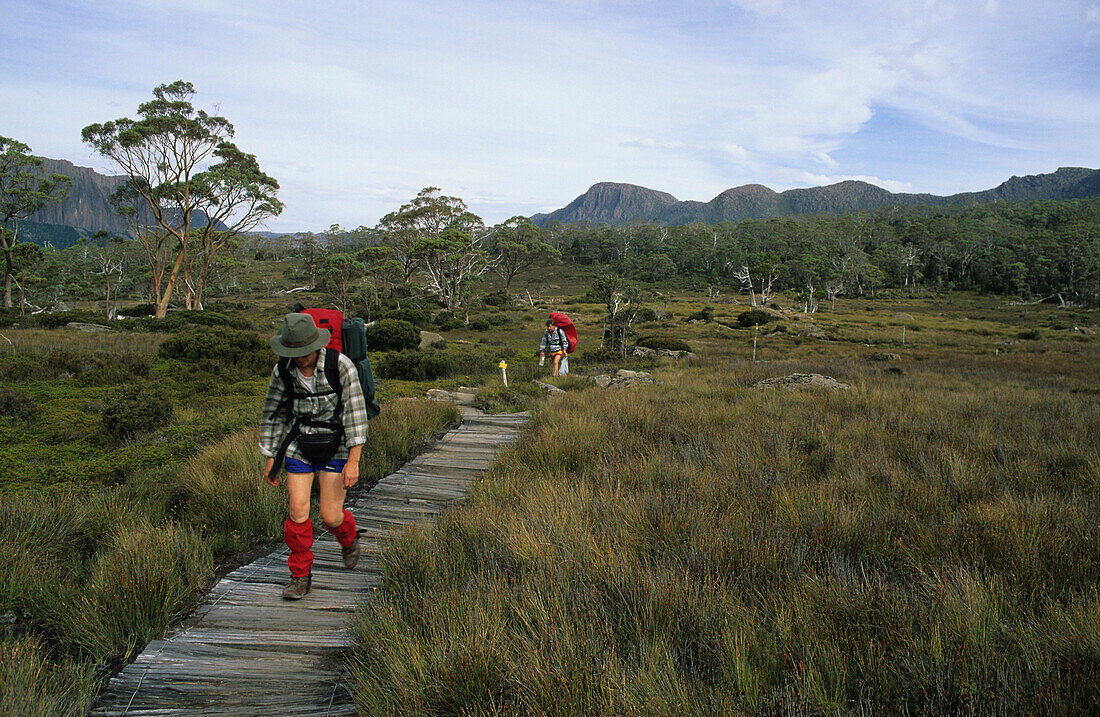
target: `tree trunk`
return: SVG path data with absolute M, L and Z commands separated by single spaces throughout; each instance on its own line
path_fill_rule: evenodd
M 14 249 L 14 241 L 12 247 L 4 247 L 5 261 L 4 298 L 4 304 L 5 308 L 12 308 L 12 281 L 13 271 L 12 252 Z
M 155 317 L 159 319 L 166 317 L 166 311 L 182 266 L 185 251 L 181 249 L 178 253 L 166 282 L 163 294 L 157 301 L 157 305 Z

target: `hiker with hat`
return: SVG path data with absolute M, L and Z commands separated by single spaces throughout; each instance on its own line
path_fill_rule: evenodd
M 334 535 L 341 546 L 344 566 L 351 569 L 357 564 L 361 550 L 354 516 L 343 507 L 346 491 L 358 481 L 360 453 L 368 431 L 367 407 L 353 360 L 329 347 L 330 331 L 318 327 L 307 313 L 286 314 L 279 334 L 270 340 L 274 352 L 281 358 L 273 370 L 264 402 L 260 430 L 260 450 L 267 458 L 263 478 L 275 487 L 281 466 L 285 462 L 290 514 L 284 524 L 284 538 L 290 552 L 287 562 L 292 579 L 283 592 L 284 599 L 300 599 L 311 590 L 313 527 L 310 518 L 310 495 L 315 476 L 318 482 L 320 515 L 325 529 Z M 324 369 L 329 351 L 336 354 L 341 387 L 339 391 L 330 386 Z M 286 382 L 282 372 L 288 372 L 293 381 Z

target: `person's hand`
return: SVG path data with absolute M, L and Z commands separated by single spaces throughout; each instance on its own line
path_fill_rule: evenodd
M 271 475 L 274 464 L 274 457 L 269 457 L 266 462 L 263 478 L 266 482 L 273 486 L 278 486 L 279 480 L 277 474 L 273 476 Z
M 358 460 L 354 461 L 348 460 L 345 464 L 344 468 L 342 472 L 343 482 L 345 489 L 349 489 L 356 484 L 359 478 L 359 464 Z

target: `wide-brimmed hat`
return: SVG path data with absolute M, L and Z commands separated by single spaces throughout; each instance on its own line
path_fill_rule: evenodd
M 329 329 L 321 329 L 317 327 L 310 315 L 302 313 L 290 313 L 285 316 L 280 333 L 270 339 L 271 346 L 276 354 L 283 357 L 300 357 L 311 353 L 327 345 L 330 337 Z

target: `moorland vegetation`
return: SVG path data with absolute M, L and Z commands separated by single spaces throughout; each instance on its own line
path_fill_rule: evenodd
M 372 227 L 268 237 L 169 214 L 126 237 L 95 237 L 70 248 L 13 249 L 9 274 L 17 298 L 0 316 L 0 668 L 3 709 L 13 714 L 80 714 L 109 673 L 189 610 L 220 564 L 272 540 L 282 520 L 285 496 L 261 483 L 254 427 L 273 359 L 265 340 L 292 303 L 333 306 L 372 321 L 371 350 L 385 405 L 364 454 L 364 474 L 379 478 L 457 418 L 453 408 L 421 400 L 428 388 L 479 387 L 478 405 L 491 410 L 533 410 L 532 428 L 469 498 L 429 532 L 402 534 L 385 555 L 386 583 L 356 620 L 356 699 L 367 713 L 661 714 L 875 712 L 1084 712 L 1100 710 L 1099 377 L 1100 200 L 923 208 L 707 225 L 535 226 L 520 216 L 489 227 L 460 200 L 429 187 Z M 138 114 L 162 128 L 166 116 L 205 135 L 212 169 L 195 187 L 198 198 L 221 180 L 246 176 L 272 215 L 276 185 L 246 156 L 224 146 L 232 127 L 189 106 L 190 85 L 165 86 Z M 530 382 L 545 375 L 532 359 L 548 308 L 571 314 L 583 339 L 560 397 L 549 399 Z M 756 381 L 797 372 L 826 374 L 850 386 L 846 391 L 763 391 Z M 657 382 L 604 391 L 585 379 L 622 368 L 646 369 Z M 180 194 L 179 184 L 135 178 L 123 208 Z M 107 151 L 141 136 L 116 134 L 117 124 L 87 131 Z M 511 387 L 499 385 L 500 360 L 508 361 Z

